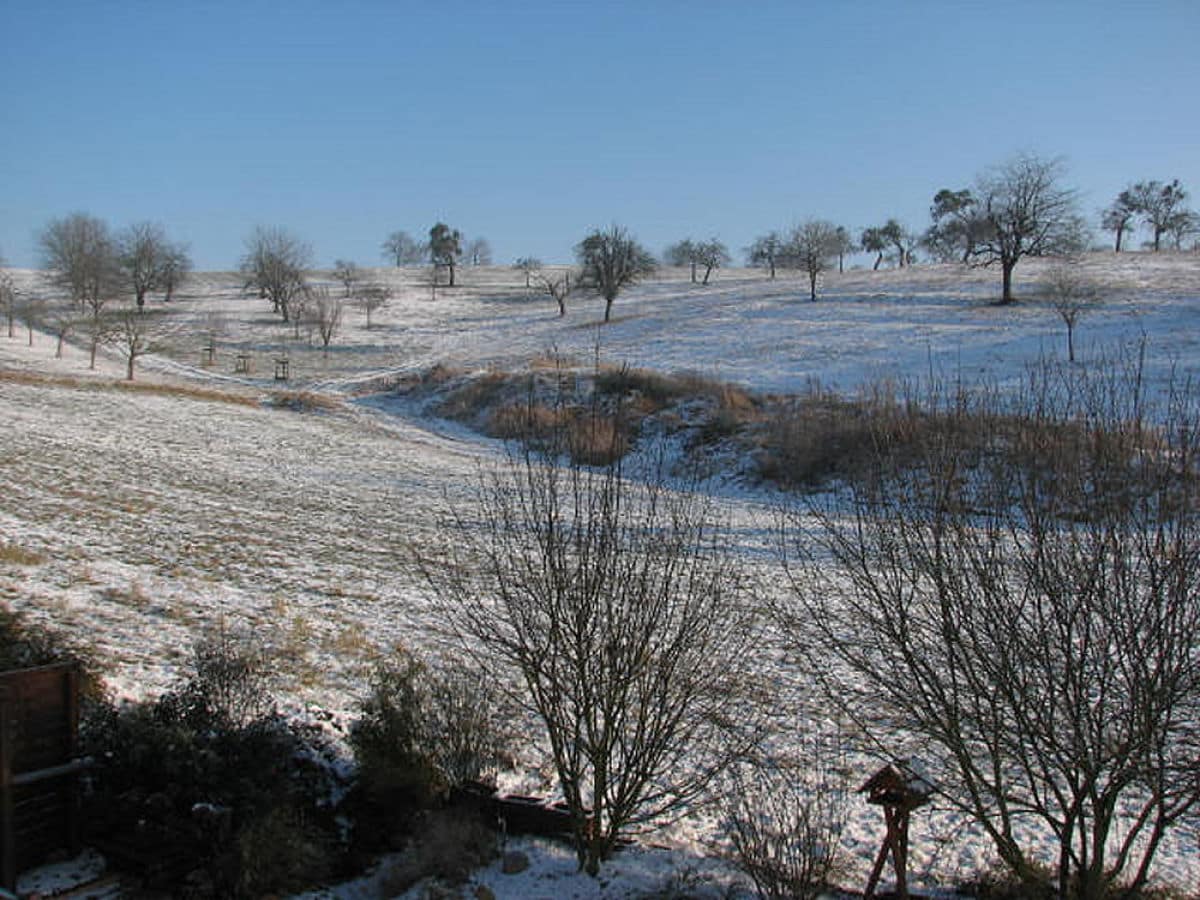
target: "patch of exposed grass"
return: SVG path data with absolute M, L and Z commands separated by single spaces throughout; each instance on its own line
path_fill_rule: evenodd
M 48 560 L 45 554 L 29 549 L 18 544 L 14 541 L 0 541 L 0 563 L 4 563 L 25 566 L 35 566 L 43 564 Z
M 329 412 L 341 408 L 341 403 L 338 399 L 318 393 L 309 391 L 275 391 L 270 394 L 266 402 L 268 406 L 279 409 L 286 409 L 299 412 Z
M 47 386 L 81 390 L 108 390 L 175 397 L 202 401 L 226 403 L 245 406 L 258 406 L 258 400 L 250 395 L 195 386 L 138 381 L 81 378 L 69 376 L 58 376 L 11 370 L 0 370 L 0 383 L 8 383 L 35 386 Z

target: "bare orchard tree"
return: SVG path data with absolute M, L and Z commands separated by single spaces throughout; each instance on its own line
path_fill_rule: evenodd
M 18 301 L 18 314 L 26 328 L 28 346 L 33 347 L 35 331 L 43 326 L 46 317 L 47 305 L 46 299 L 37 295 L 26 293 Z
M 667 247 L 663 252 L 663 261 L 670 266 L 681 267 L 689 267 L 690 282 L 696 283 L 697 257 L 697 243 L 689 238 L 680 241 Z
M 1157 253 L 1160 248 L 1161 236 L 1169 231 L 1174 218 L 1185 209 L 1184 204 L 1189 196 L 1177 178 L 1167 185 L 1155 180 L 1137 183 L 1128 189 L 1136 211 L 1151 230 L 1152 234 L 1152 249 Z
M 448 272 L 448 287 L 455 287 L 455 269 L 463 255 L 462 233 L 456 229 L 452 229 L 444 223 L 438 222 L 429 231 L 428 251 L 430 260 L 433 266 L 436 292 L 436 280 L 439 269 L 445 268 Z
M 390 233 L 381 246 L 383 256 L 397 267 L 421 264 L 427 254 L 427 247 L 404 231 L 398 230 Z
M 576 246 L 576 252 L 581 268 L 581 281 L 601 295 L 605 301 L 604 322 L 610 322 L 612 304 L 622 289 L 633 284 L 655 270 L 654 258 L 621 226 L 614 225 L 606 230 L 595 230 Z
M 14 281 L 10 273 L 2 270 L 4 260 L 0 260 L 0 310 L 7 322 L 8 338 L 15 337 L 14 323 L 16 316 L 17 298 L 18 296 Z
M 542 268 L 543 264 L 541 260 L 533 257 L 523 257 L 517 259 L 514 263 L 513 268 L 520 271 L 524 274 L 526 288 L 530 288 L 532 276 Z
M 475 267 L 492 265 L 492 252 L 490 244 L 486 238 L 475 238 L 466 243 L 463 255 L 468 265 Z
M 1065 260 L 1051 267 L 1046 274 L 1044 289 L 1048 301 L 1063 322 L 1067 330 L 1068 352 L 1068 362 L 1076 362 L 1074 335 L 1079 319 L 1087 312 L 1098 305 L 1100 299 L 1098 287 L 1082 274 L 1077 263 Z
M 725 244 L 714 238 L 707 241 L 698 242 L 695 246 L 695 263 L 704 268 L 704 274 L 702 280 L 702 285 L 708 285 L 712 272 L 716 269 L 728 264 L 732 260 Z
M 583 464 L 558 465 L 553 446 L 545 456 L 528 451 L 508 468 L 482 478 L 472 506 L 449 509 L 444 559 L 424 558 L 419 563 L 437 598 L 440 616 L 465 651 L 476 656 L 502 684 L 521 684 L 517 697 L 541 722 L 572 819 L 580 867 L 595 875 L 626 833 L 676 815 L 705 793 L 716 776 L 743 755 L 752 736 L 736 726 L 754 719 L 744 691 L 745 663 L 756 638 L 754 620 L 739 570 L 703 493 L 668 489 L 661 465 L 643 483 L 626 476 L 619 462 L 594 469 Z
M 837 226 L 830 222 L 822 220 L 810 220 L 795 228 L 789 235 L 783 251 L 783 257 L 788 266 L 800 269 L 808 275 L 810 284 L 810 300 L 815 302 L 817 298 L 817 285 L 821 274 L 829 269 L 837 255 L 840 242 Z
M 119 261 L 127 290 L 133 294 L 137 308 L 143 310 L 147 293 L 161 286 L 163 270 L 170 246 L 162 225 L 150 222 L 140 222 L 123 229 L 117 236 Z
M 333 297 L 328 288 L 323 286 L 311 289 L 311 302 L 310 313 L 321 341 L 324 353 L 327 357 L 330 344 L 340 329 L 342 318 L 344 302 L 342 298 Z
M 1078 212 L 1077 192 L 1061 184 L 1065 166 L 1061 160 L 1026 155 L 1017 157 L 979 176 L 974 193 L 982 226 L 969 258 L 976 266 L 1000 265 L 1002 277 L 1001 304 L 1013 303 L 1012 272 L 1022 258 L 1067 255 L 1084 249 L 1087 238 L 1087 227 Z
M 392 296 L 391 288 L 386 284 L 379 282 L 370 282 L 359 287 L 357 291 L 357 302 L 359 306 L 365 313 L 367 330 L 372 329 L 372 314 L 383 308 L 389 303 Z
M 68 293 L 73 303 L 87 314 L 90 321 L 90 367 L 94 369 L 97 351 L 103 332 L 101 317 L 106 304 L 120 293 L 120 270 L 116 244 L 105 221 L 83 213 L 74 213 L 62 219 L 52 221 L 39 233 L 38 241 L 43 267 L 48 271 L 51 282 Z
M 355 285 L 361 281 L 362 275 L 356 264 L 351 260 L 337 259 L 332 272 L 333 278 L 342 284 L 344 289 L 344 297 L 350 297 L 354 292 Z
M 840 503 L 815 504 L 790 523 L 796 555 L 788 560 L 795 602 L 780 608 L 780 621 L 824 699 L 853 721 L 876 754 L 919 753 L 946 799 L 986 831 L 996 851 L 1032 896 L 1091 899 L 1140 896 L 1161 841 L 1200 801 L 1200 669 L 1200 464 L 1196 394 L 1183 389 L 1155 409 L 1135 363 L 1119 372 L 1044 367 L 1015 405 L 964 399 L 921 411 L 929 439 L 908 467 L 881 456 L 876 477 L 848 487 Z M 1047 871 L 1028 849 L 1045 836 L 1057 847 L 1057 863 Z
M 284 322 L 291 321 L 293 302 L 306 290 L 305 273 L 312 265 L 312 248 L 285 228 L 259 226 L 245 239 L 245 252 L 239 265 L 244 277 L 246 289 L 256 289 L 261 297 L 271 300 L 273 311 L 279 314 Z
M 146 314 L 135 305 L 120 307 L 107 317 L 106 326 L 104 330 L 104 339 L 121 353 L 126 361 L 126 380 L 134 381 L 136 361 L 153 351 L 156 316 Z
M 766 268 L 768 270 L 770 279 L 774 280 L 776 276 L 776 271 L 784 241 L 777 232 L 773 231 L 759 237 L 747 250 L 747 260 L 751 266 Z
M 193 266 L 187 243 L 170 243 L 167 248 L 161 264 L 160 275 L 160 287 L 164 291 L 163 302 L 170 302 L 176 290 L 189 279 Z
M 566 312 L 566 303 L 567 299 L 579 281 L 572 282 L 572 272 L 569 270 L 549 273 L 539 271 L 535 276 L 542 287 L 543 292 L 554 298 L 558 307 L 560 317 L 564 317 Z
M 1126 232 L 1134 228 L 1135 219 L 1139 211 L 1139 199 L 1133 194 L 1133 189 L 1129 188 L 1120 192 L 1114 201 L 1100 213 L 1100 225 L 1104 230 L 1113 232 L 1115 236 L 1114 252 L 1121 252 L 1123 238 Z

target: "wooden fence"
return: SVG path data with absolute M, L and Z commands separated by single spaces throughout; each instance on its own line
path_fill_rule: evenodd
M 18 873 L 41 863 L 55 851 L 78 852 L 80 833 L 78 775 L 86 763 L 77 758 L 79 706 L 79 672 L 74 664 L 57 664 L 35 668 L 0 673 L 0 880 L 5 888 L 14 890 Z

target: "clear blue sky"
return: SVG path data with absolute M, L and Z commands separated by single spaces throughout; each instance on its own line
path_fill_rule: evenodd
M 120 225 L 153 219 L 190 245 L 199 268 L 233 268 L 254 224 L 285 225 L 311 243 L 322 266 L 339 257 L 378 265 L 380 241 L 395 228 L 420 236 L 438 219 L 491 242 L 498 263 L 524 254 L 565 262 L 589 228 L 622 222 L 655 253 L 678 238 L 719 236 L 736 254 L 758 234 L 816 216 L 857 229 L 893 217 L 922 228 L 937 188 L 966 186 L 979 170 L 1023 150 L 1065 158 L 1089 216 L 1134 180 L 1181 178 L 1200 207 L 1200 2 L 1196 0 L 1020 0 L 716 2 L 254 2 L 1 0 L 0 5 L 0 251 L 13 265 L 36 265 L 34 233 L 50 219 L 81 209 Z

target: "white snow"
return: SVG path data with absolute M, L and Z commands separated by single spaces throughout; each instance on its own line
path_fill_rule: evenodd
M 274 318 L 266 301 L 242 296 L 235 274 L 203 273 L 173 301 L 158 354 L 139 360 L 136 384 L 161 391 L 123 389 L 124 361 L 110 347 L 90 372 L 85 348 L 70 346 L 59 361 L 50 334 L 0 333 L 0 478 L 0 540 L 37 555 L 35 564 L 0 561 L 0 600 L 85 639 L 101 661 L 113 694 L 134 697 L 158 694 L 182 675 L 198 632 L 219 620 L 256 629 L 279 653 L 278 693 L 292 709 L 313 704 L 350 717 L 372 660 L 399 645 L 430 647 L 433 637 L 425 589 L 406 562 L 439 541 L 439 509 L 468 502 L 478 468 L 503 459 L 498 443 L 420 416 L 409 407 L 360 397 L 402 375 L 440 364 L 472 370 L 525 367 L 532 358 L 556 354 L 586 368 L 599 361 L 671 371 L 687 370 L 769 392 L 794 392 L 814 383 L 850 393 L 877 379 L 947 378 L 1012 386 L 1038 357 L 1065 354 L 1065 330 L 1052 309 L 1033 301 L 997 308 L 998 272 L 922 265 L 903 271 L 830 273 L 817 303 L 808 302 L 806 281 L 743 270 L 720 271 L 708 288 L 688 284 L 686 273 L 671 271 L 618 297 L 612 324 L 601 325 L 602 300 L 574 294 L 562 319 L 550 297 L 527 296 L 520 273 L 501 268 L 461 271 L 465 287 L 431 296 L 415 271 L 379 269 L 370 276 L 391 282 L 399 295 L 364 328 L 362 314 L 353 308 L 327 356 Z M 1081 318 L 1076 340 L 1083 363 L 1144 344 L 1150 381 L 1161 387 L 1170 375 L 1200 375 L 1200 255 L 1092 254 L 1082 265 L 1109 288 L 1104 305 Z M 534 867 L 522 876 L 477 873 L 500 897 L 607 896 L 663 884 L 689 867 L 706 874 L 714 824 L 700 818 L 667 832 L 676 852 L 631 851 L 604 873 L 608 889 L 575 874 L 570 852 L 537 848 Z M 948 884 L 991 864 L 988 844 L 956 815 L 935 805 L 914 814 L 912 867 L 930 884 Z M 778 498 L 770 491 L 723 489 L 719 495 L 763 585 L 781 583 L 777 563 L 765 552 Z M 1159 851 L 1156 876 L 1186 890 L 1200 882 L 1197 832 L 1178 828 Z M 844 843 L 858 865 L 850 886 L 863 881 L 883 831 L 878 811 L 858 802 Z M 337 401 L 330 410 L 300 413 L 260 402 L 278 388 L 317 390 Z M 804 692 L 782 664 L 774 676 L 783 719 L 796 714 Z M 216 312 L 223 319 L 215 367 L 200 366 L 201 330 Z M 1029 292 L 1045 265 L 1029 260 L 1017 268 L 1016 293 Z M 273 359 L 287 353 L 294 378 L 285 386 L 272 381 Z M 37 272 L 15 271 L 21 291 L 44 291 Z M 233 372 L 238 350 L 253 355 L 254 373 Z M 187 393 L 197 389 L 221 391 L 223 400 Z M 334 896 L 366 896 L 351 884 Z

